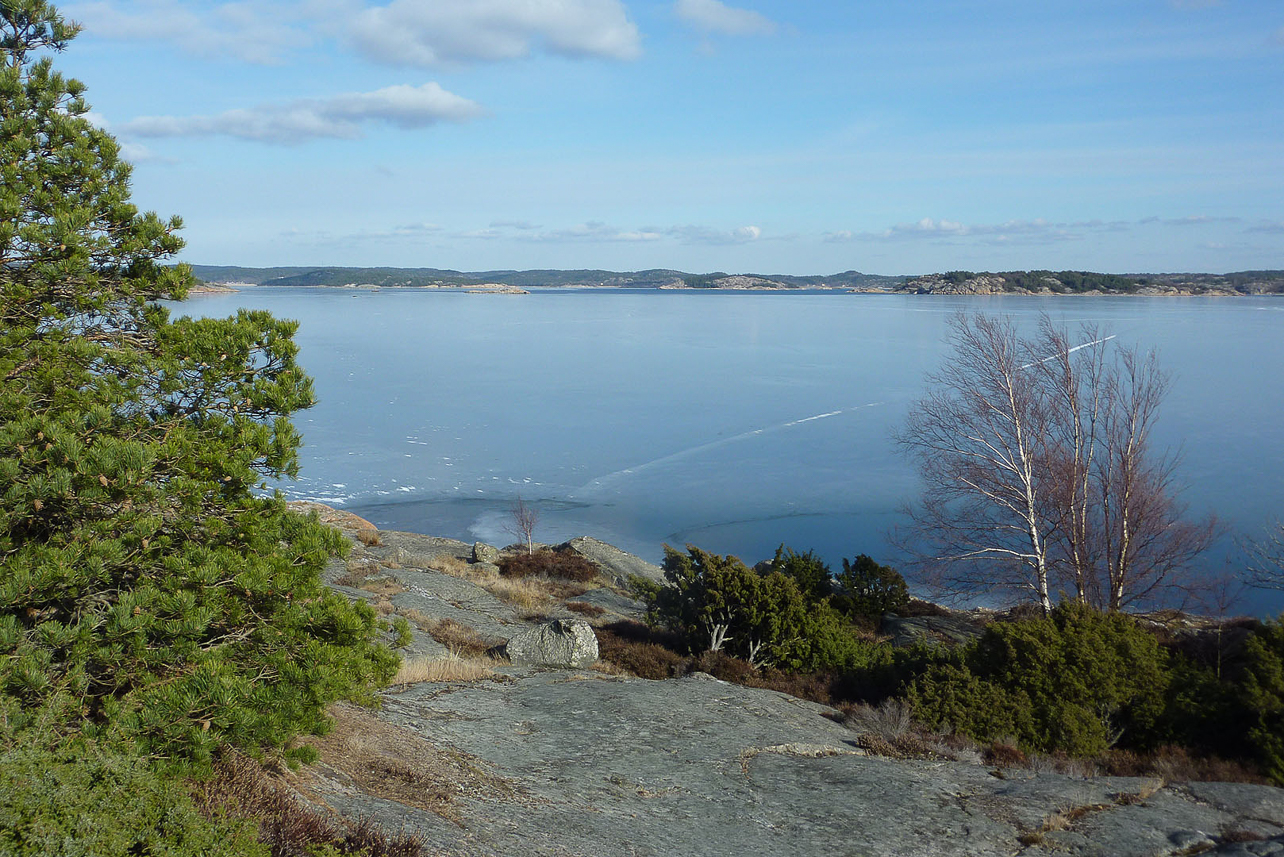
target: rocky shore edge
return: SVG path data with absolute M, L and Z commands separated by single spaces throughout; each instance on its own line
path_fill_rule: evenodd
M 391 832 L 418 835 L 428 853 L 480 855 L 852 854 L 857 855 L 1248 855 L 1284 857 L 1284 789 L 1239 783 L 1169 782 L 1159 778 L 1094 777 L 998 765 L 992 760 L 897 752 L 893 723 L 842 724 L 833 709 L 776 692 L 728 684 L 701 673 L 660 681 L 637 679 L 596 659 L 595 625 L 640 616 L 644 607 L 626 588 L 631 577 L 662 580 L 660 568 L 592 538 L 574 539 L 557 548 L 583 557 L 597 569 L 596 579 L 525 606 L 497 587 L 496 547 L 408 533 L 382 531 L 355 515 L 317 504 L 292 503 L 342 531 L 353 545 L 347 559 L 331 561 L 324 578 L 335 589 L 411 626 L 402 679 L 382 692 L 378 711 L 336 705 L 334 731 L 316 740 L 321 761 L 287 776 L 300 799 L 349 821 L 364 820 Z M 906 634 L 966 634 L 966 624 L 937 620 L 937 627 L 902 628 Z M 440 674 L 407 669 L 445 664 Z M 484 665 L 475 676 L 462 667 L 470 662 Z

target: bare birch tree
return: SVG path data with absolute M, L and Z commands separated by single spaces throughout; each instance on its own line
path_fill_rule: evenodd
M 1177 455 L 1153 449 L 1152 435 L 1160 404 L 1168 391 L 1169 377 L 1159 369 L 1154 352 L 1142 355 L 1131 349 L 1117 349 L 1103 381 L 1104 418 L 1091 474 L 1095 489 L 1096 534 L 1101 544 L 1097 578 L 1109 588 L 1098 605 L 1115 611 L 1185 585 L 1188 566 L 1214 541 L 1219 527 L 1212 517 L 1196 522 L 1184 520 L 1186 506 L 1178 501 L 1176 477 Z
M 914 406 L 897 440 L 918 467 L 925 488 L 920 505 L 912 509 L 909 545 L 933 574 L 933 583 L 952 594 L 970 593 L 985 587 L 1025 592 L 1050 611 L 1048 540 L 1053 528 L 1042 479 L 1047 453 L 1043 446 L 1050 434 L 1047 424 L 1050 410 L 1042 385 L 1031 383 L 1030 352 L 1008 319 L 959 315 L 950 320 L 953 356 L 940 371 L 928 377 L 930 392 Z
M 1119 347 L 1094 327 L 1084 326 L 1073 345 L 1067 332 L 1044 317 L 1033 340 L 1020 338 L 1009 320 L 959 316 L 951 321 L 952 360 L 929 380 L 933 389 L 913 409 L 898 440 L 916 464 L 925 484 L 922 503 L 911 511 L 911 524 L 902 539 L 945 592 L 959 594 L 997 588 L 1032 595 L 1047 612 L 1056 589 L 1099 608 L 1117 610 L 1177 588 L 1183 573 L 1218 534 L 1214 519 L 1187 523 L 1174 479 L 1177 456 L 1153 448 L 1153 428 L 1169 382 L 1153 355 Z
M 516 503 L 511 510 L 511 522 L 505 529 L 511 534 L 525 542 L 528 548 L 528 555 L 533 555 L 533 534 L 539 519 L 538 509 L 526 504 L 519 494 Z

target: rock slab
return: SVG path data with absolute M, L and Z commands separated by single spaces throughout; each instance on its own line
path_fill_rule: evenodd
M 662 585 L 665 581 L 663 569 L 609 544 L 588 536 L 581 536 L 558 546 L 558 550 L 568 550 L 582 556 L 595 564 L 604 575 L 620 586 L 628 586 L 630 577 L 637 576 Z

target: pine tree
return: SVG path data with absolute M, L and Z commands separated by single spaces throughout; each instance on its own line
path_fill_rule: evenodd
M 286 511 L 283 500 L 253 492 L 265 478 L 296 474 L 299 437 L 288 416 L 313 402 L 311 383 L 296 363 L 295 324 L 247 310 L 230 319 L 172 319 L 155 298 L 182 299 L 193 280 L 188 267 L 162 264 L 181 248 L 178 219 L 140 213 L 130 202 L 129 169 L 114 138 L 88 121 L 82 84 L 55 73 L 49 54 L 61 51 L 78 32 L 45 0 L 0 0 L 0 492 L 0 728 L 14 728 L 40 711 L 69 711 L 79 728 L 123 728 L 154 754 L 204 757 L 222 741 L 249 747 L 282 747 L 293 735 L 325 728 L 323 705 L 338 698 L 364 699 L 395 670 L 396 656 L 375 642 L 377 619 L 367 605 L 352 605 L 320 583 L 321 565 L 342 546 L 335 533 Z

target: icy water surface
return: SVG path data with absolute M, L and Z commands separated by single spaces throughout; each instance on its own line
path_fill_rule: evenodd
M 778 543 L 816 551 L 834 564 L 860 552 L 891 560 L 885 534 L 916 489 L 914 476 L 889 437 L 924 388 L 923 375 L 945 357 L 946 319 L 957 310 L 1009 314 L 1032 329 L 1042 311 L 1073 327 L 1083 320 L 1099 323 L 1122 342 L 1156 348 L 1175 380 L 1161 415 L 1162 442 L 1184 451 L 1180 473 L 1192 511 L 1214 511 L 1237 533 L 1257 533 L 1284 513 L 1284 462 L 1280 446 L 1284 398 L 1284 299 L 1089 297 L 1076 298 L 891 296 L 842 294 L 539 290 L 530 295 L 474 295 L 445 291 L 246 288 L 238 293 L 195 297 L 178 311 L 223 316 L 244 305 L 300 321 L 301 361 L 315 379 L 319 405 L 295 418 L 305 436 L 300 480 L 280 486 L 289 497 L 316 499 L 355 511 L 381 526 L 507 544 L 510 509 L 518 494 L 541 511 L 535 538 L 549 543 L 587 533 L 658 562 L 662 544 L 692 544 L 754 562 L 771 555 Z M 1257 601 L 1254 610 L 1279 610 L 1280 603 Z M 1224 564 L 1228 546 L 1208 562 Z

